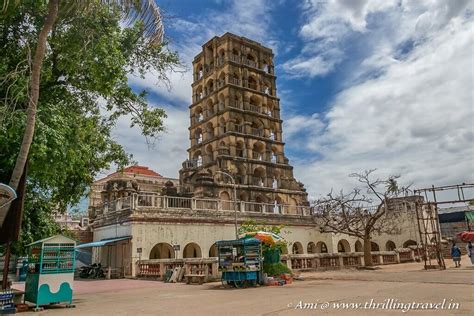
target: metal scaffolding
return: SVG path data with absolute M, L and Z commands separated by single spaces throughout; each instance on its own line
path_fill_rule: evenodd
M 462 203 L 469 203 L 474 201 L 474 183 L 443 186 L 426 188 L 414 190 L 414 194 L 424 198 L 416 202 L 416 214 L 418 227 L 423 253 L 424 265 L 425 269 L 431 269 L 435 268 L 442 269 L 446 269 L 442 251 L 441 240 L 441 232 L 438 214 L 438 205 Z M 440 198 L 440 192 L 449 197 Z

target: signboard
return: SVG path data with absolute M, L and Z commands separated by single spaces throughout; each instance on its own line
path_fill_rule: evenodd
M 180 251 L 180 245 L 173 245 L 174 252 L 175 251 Z

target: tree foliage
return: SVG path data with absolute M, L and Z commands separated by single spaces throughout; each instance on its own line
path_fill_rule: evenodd
M 163 119 L 167 116 L 161 108 L 151 107 L 147 104 L 145 91 L 134 91 L 128 84 L 129 76 L 143 76 L 150 70 L 157 74 L 157 81 L 167 82 L 166 73 L 180 67 L 178 55 L 167 48 L 166 43 L 151 45 L 144 36 L 145 24 L 140 22 L 124 27 L 121 23 L 122 12 L 97 4 L 94 9 L 76 14 L 72 12 L 59 18 L 53 28 L 42 68 L 35 135 L 30 151 L 27 184 L 28 189 L 22 235 L 24 242 L 47 235 L 57 228 L 48 219 L 53 210 L 65 210 L 68 205 L 77 203 L 91 183 L 101 170 L 110 168 L 112 164 L 123 166 L 130 163 L 132 158 L 113 138 L 111 133 L 119 118 L 124 116 L 131 117 L 131 125 L 140 126 L 143 136 L 153 138 L 164 130 Z M 24 1 L 0 18 L 0 50 L 2 54 L 0 61 L 0 182 L 8 182 L 22 141 L 29 95 L 28 89 L 32 51 L 46 12 L 46 4 L 42 1 Z

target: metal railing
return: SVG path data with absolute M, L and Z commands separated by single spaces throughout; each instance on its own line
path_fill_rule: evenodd
M 240 212 L 259 213 L 284 214 L 291 215 L 308 216 L 313 215 L 309 206 L 297 206 L 277 204 L 229 200 L 213 199 L 191 198 L 171 196 L 165 196 L 161 195 L 157 192 L 141 192 L 135 193 L 129 196 L 105 203 L 101 207 L 97 207 L 96 211 L 96 215 L 100 217 L 115 212 L 127 210 L 131 211 L 144 208 L 184 209 L 194 210 L 227 211 L 232 211 L 236 210 Z

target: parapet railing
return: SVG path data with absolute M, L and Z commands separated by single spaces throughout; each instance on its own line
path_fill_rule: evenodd
M 302 206 L 277 204 L 227 200 L 213 199 L 191 198 L 168 196 L 163 196 L 153 192 L 143 192 L 137 193 L 105 203 L 100 207 L 96 207 L 96 215 L 100 216 L 116 212 L 137 210 L 149 208 L 178 209 L 201 210 L 230 211 L 267 214 L 280 214 L 304 216 L 311 216 L 312 212 L 310 206 Z
M 361 251 L 353 253 L 324 253 L 302 254 L 285 254 L 281 256 L 281 261 L 294 271 L 336 270 L 341 269 L 358 267 L 364 265 L 363 259 L 364 255 Z M 137 277 L 143 277 L 162 278 L 168 270 L 178 267 L 184 267 L 187 271 L 192 270 L 197 266 L 201 267 L 200 273 L 205 273 L 209 278 L 216 279 L 220 278 L 218 270 L 218 258 L 214 257 L 208 258 L 195 258 L 173 259 L 154 259 L 137 261 Z M 408 248 L 403 248 L 392 251 L 386 251 L 372 252 L 373 265 L 380 265 L 395 264 L 415 261 L 415 254 L 413 250 Z M 208 269 L 201 269 L 204 265 Z

